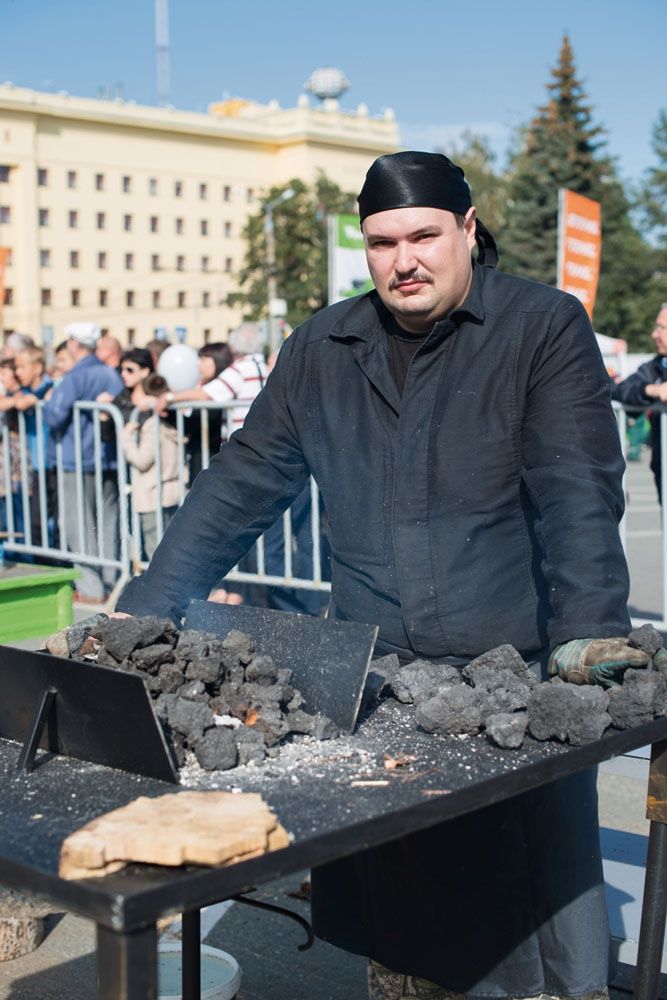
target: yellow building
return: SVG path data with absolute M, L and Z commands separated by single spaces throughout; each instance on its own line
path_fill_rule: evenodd
M 125 344 L 143 344 L 164 327 L 172 338 L 176 327 L 185 327 L 190 344 L 222 339 L 239 321 L 239 312 L 224 305 L 244 256 L 243 226 L 249 214 L 257 213 L 262 192 L 295 177 L 311 182 L 320 169 L 345 190 L 357 191 L 373 158 L 398 149 L 398 131 L 392 112 L 373 118 L 362 104 L 356 112 L 341 111 L 334 100 L 313 108 L 304 94 L 294 109 L 237 100 L 211 105 L 207 114 L 137 105 L 131 102 L 84 99 L 1 85 L 0 90 L 0 245 L 12 252 L 5 273 L 4 333 L 17 329 L 39 339 L 47 327 L 58 342 L 65 324 L 73 320 L 94 320 Z

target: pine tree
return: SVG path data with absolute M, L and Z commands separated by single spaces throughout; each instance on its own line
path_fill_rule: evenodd
M 263 207 L 291 187 L 297 194 L 275 208 L 273 215 L 274 221 L 278 295 L 287 301 L 287 322 L 294 327 L 328 302 L 327 271 L 327 215 L 355 212 L 355 195 L 344 192 L 323 173 L 319 173 L 314 185 L 310 187 L 298 178 L 272 188 L 265 195 L 259 212 L 249 218 L 243 232 L 247 247 L 244 264 L 238 279 L 239 290 L 229 295 L 227 301 L 230 306 L 241 305 L 247 319 L 257 320 L 267 315 L 267 278 L 268 274 Z
M 601 202 L 603 235 L 601 273 L 595 312 L 595 326 L 602 332 L 637 343 L 646 334 L 638 306 L 647 292 L 651 271 L 647 245 L 634 227 L 631 218 L 631 205 L 619 178 L 615 162 L 605 153 L 604 129 L 594 121 L 592 110 L 583 86 L 577 75 L 571 44 L 566 34 L 563 39 L 558 62 L 547 85 L 548 99 L 520 135 L 512 158 L 508 196 L 507 224 L 500 241 L 501 265 L 505 270 L 551 284 L 556 284 L 558 208 L 558 189 L 564 187 Z

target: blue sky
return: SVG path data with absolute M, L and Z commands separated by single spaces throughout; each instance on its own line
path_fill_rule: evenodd
M 171 66 L 171 103 L 179 107 L 205 111 L 207 104 L 228 94 L 293 106 L 309 73 L 320 65 L 340 66 L 352 84 L 342 103 L 352 109 L 363 100 L 374 114 L 389 106 L 396 111 L 404 144 L 426 149 L 451 142 L 466 128 L 486 134 L 500 156 L 514 127 L 528 120 L 544 96 L 550 67 L 555 63 L 564 30 L 571 36 L 580 77 L 584 79 L 597 120 L 607 127 L 610 151 L 618 158 L 623 176 L 637 180 L 652 162 L 651 129 L 661 106 L 667 106 L 667 2 L 663 0 L 533 0 L 419 1 L 339 0 L 327 3 L 256 0 L 170 0 Z M 22 86 L 95 97 L 100 86 L 122 83 L 125 96 L 146 104 L 156 102 L 153 0 L 0 0 L 0 78 Z

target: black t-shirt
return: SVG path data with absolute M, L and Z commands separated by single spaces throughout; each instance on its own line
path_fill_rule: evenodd
M 420 334 L 413 334 L 403 330 L 393 319 L 385 324 L 385 328 L 388 335 L 391 372 L 400 395 L 402 397 L 409 367 L 414 355 L 427 339 L 431 331 Z

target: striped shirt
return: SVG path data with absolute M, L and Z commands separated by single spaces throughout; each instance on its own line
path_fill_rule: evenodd
M 203 386 L 203 390 L 216 402 L 238 401 L 238 405 L 231 410 L 231 433 L 242 426 L 251 405 L 263 386 L 268 375 L 268 369 L 262 353 L 239 356 L 214 379 Z

